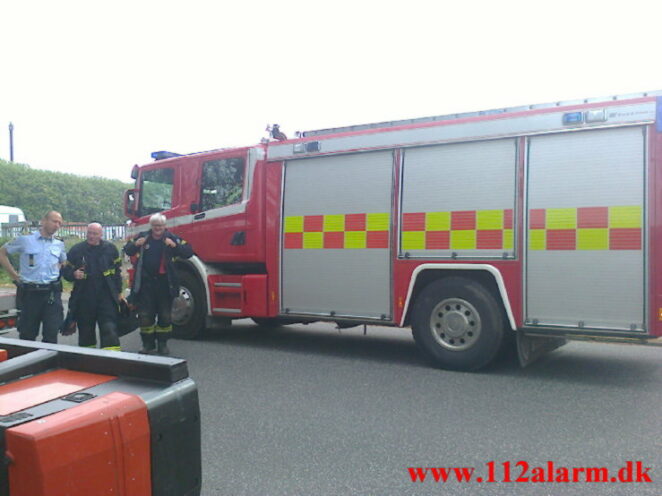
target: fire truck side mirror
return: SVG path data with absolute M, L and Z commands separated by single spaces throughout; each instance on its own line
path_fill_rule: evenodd
M 137 193 L 136 195 L 137 190 L 133 189 L 125 191 L 124 202 L 124 212 L 126 217 L 131 218 L 135 217 L 137 213 L 136 204 Z

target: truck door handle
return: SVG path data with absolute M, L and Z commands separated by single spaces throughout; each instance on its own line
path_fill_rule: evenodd
M 204 212 L 200 213 L 199 213 L 195 215 L 194 216 L 194 220 L 199 220 L 205 218 L 206 213 Z
M 246 236 L 244 231 L 238 231 L 240 232 L 235 232 L 232 237 L 231 242 L 230 244 L 234 246 L 240 246 L 245 245 L 245 240 Z

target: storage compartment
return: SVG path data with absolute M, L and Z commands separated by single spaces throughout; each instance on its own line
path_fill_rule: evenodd
M 248 275 L 210 275 L 208 281 L 211 293 L 212 314 L 229 316 L 237 318 L 246 316 L 257 317 L 268 316 L 267 305 L 267 274 L 252 274 Z

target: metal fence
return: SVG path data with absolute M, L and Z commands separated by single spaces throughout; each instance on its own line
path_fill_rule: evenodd
M 0 224 L 0 237 L 7 238 L 14 238 L 20 235 L 29 233 L 39 228 L 38 223 L 22 222 L 20 223 L 4 223 Z M 87 223 L 70 223 L 64 223 L 57 233 L 57 236 L 65 238 L 86 238 Z M 126 224 L 121 224 L 117 225 L 103 225 L 103 238 L 107 240 L 118 240 L 125 239 L 126 233 Z

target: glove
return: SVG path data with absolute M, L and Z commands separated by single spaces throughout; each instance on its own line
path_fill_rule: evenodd
M 68 314 L 67 317 L 62 324 L 60 329 L 60 333 L 64 336 L 68 336 L 74 334 L 77 330 L 77 322 Z

